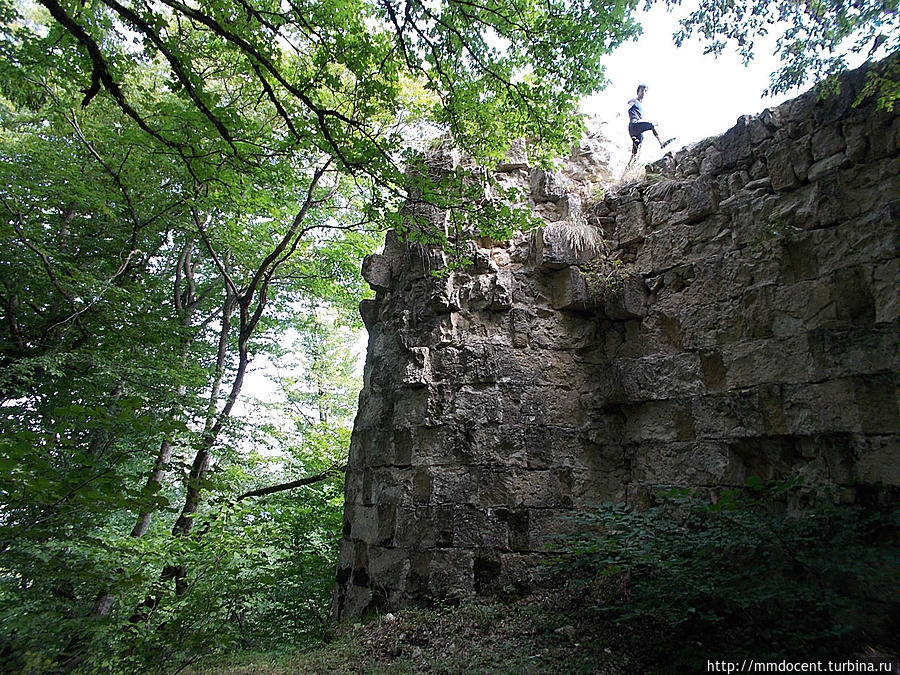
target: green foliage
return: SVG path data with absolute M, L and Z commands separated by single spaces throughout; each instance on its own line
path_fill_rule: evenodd
M 535 157 L 545 158 L 563 151 L 581 130 L 577 100 L 603 86 L 602 56 L 638 31 L 630 16 L 636 0 L 546 2 L 503 0 L 484 6 L 455 2 L 397 4 L 370 0 L 316 0 L 286 5 L 266 0 L 238 5 L 222 0 L 197 7 L 174 0 L 155 5 L 140 2 L 39 0 L 39 6 L 3 0 L 0 11 L 6 30 L 0 33 L 0 49 L 6 58 L 0 70 L 5 94 L 15 105 L 35 107 L 46 101 L 48 83 L 61 97 L 90 107 L 103 100 L 117 108 L 129 125 L 138 127 L 155 147 L 185 166 L 196 183 L 232 197 L 236 186 L 275 209 L 290 210 L 302 192 L 268 190 L 267 182 L 275 173 L 298 174 L 323 161 L 368 193 L 366 219 L 388 223 L 402 202 L 406 176 L 404 165 L 435 133 L 448 134 L 455 146 L 482 166 L 503 156 L 514 138 L 531 138 Z M 485 226 L 497 214 L 473 209 Z
M 337 330 L 331 321 L 310 320 L 298 326 L 296 354 L 305 361 L 297 377 L 281 382 L 288 392 L 280 414 L 282 435 L 262 455 L 249 448 L 222 448 L 220 461 L 203 481 L 211 497 L 198 514 L 198 537 L 172 538 L 165 523 L 176 515 L 168 505 L 182 500 L 177 483 L 148 494 L 141 491 L 139 476 L 133 477 L 134 489 L 122 492 L 123 471 L 111 472 L 111 481 L 97 479 L 37 514 L 44 522 L 28 522 L 4 530 L 5 544 L 0 571 L 0 647 L 3 669 L 40 673 L 75 667 L 81 672 L 135 673 L 169 672 L 201 656 L 251 648 L 278 650 L 320 641 L 327 621 L 342 519 L 343 481 L 335 478 L 294 490 L 239 501 L 235 498 L 246 490 L 304 477 L 336 461 L 345 461 L 359 380 L 350 351 L 356 332 Z M 126 513 L 137 504 L 153 506 L 159 525 L 140 538 L 124 536 L 133 523 Z M 55 485 L 45 466 L 37 465 L 34 477 L 25 481 L 20 470 L 10 478 L 21 485 L 20 496 Z M 188 568 L 188 592 L 180 593 L 158 573 L 173 558 Z M 99 617 L 86 610 L 101 591 L 117 598 L 109 613 Z M 147 619 L 135 624 L 130 615 L 150 591 L 158 602 Z M 75 636 L 80 651 L 93 655 L 85 661 L 70 654 Z M 64 516 L 67 521 L 56 525 L 53 519 Z M 270 409 L 266 419 L 277 419 Z
M 240 344 L 260 357 L 288 336 L 304 332 L 304 306 L 327 304 L 336 316 L 349 317 L 364 292 L 358 261 L 377 244 L 375 234 L 339 228 L 336 213 L 350 222 L 359 216 L 358 201 L 345 197 L 342 210 L 309 210 L 309 239 L 297 242 L 271 277 L 256 329 L 237 336 L 222 317 L 227 308 L 225 274 L 242 287 L 251 280 L 292 215 L 260 188 L 237 191 L 213 183 L 200 190 L 187 167 L 159 150 L 112 106 L 99 100 L 77 115 L 61 103 L 59 90 L 44 87 L 45 107 L 39 111 L 4 109 L 0 137 L 0 226 L 6 246 L 0 249 L 0 469 L 0 669 L 48 672 L 76 668 L 85 672 L 148 672 L 154 662 L 165 669 L 194 650 L 197 654 L 241 645 L 241 626 L 279 603 L 259 592 L 252 611 L 234 608 L 248 601 L 228 586 L 233 577 L 259 587 L 250 577 L 273 573 L 294 590 L 295 615 L 304 619 L 303 634 L 315 635 L 328 602 L 339 521 L 340 483 L 333 481 L 307 502 L 260 513 L 224 518 L 234 497 L 265 479 L 275 483 L 332 462 L 347 450 L 347 406 L 315 430 L 320 451 L 266 473 L 244 471 L 245 453 L 233 450 L 253 428 L 220 413 L 234 389 Z M 213 498 L 194 515 L 202 535 L 189 538 L 173 536 L 173 527 L 187 496 L 193 460 L 216 420 L 222 423 L 216 462 L 196 483 Z M 301 194 L 311 186 L 307 175 L 281 170 L 266 180 L 271 193 Z M 188 593 L 178 592 L 159 573 L 175 561 L 187 568 Z M 156 597 L 156 610 L 141 623 L 129 619 L 149 594 Z M 359 386 L 346 380 L 336 384 L 332 396 L 354 397 Z M 139 513 L 152 523 L 146 534 L 130 535 Z M 151 479 L 162 445 L 172 450 L 159 475 Z M 263 542 L 265 522 L 281 533 L 275 542 Z M 278 556 L 259 553 L 263 544 L 278 547 Z M 102 613 L 97 608 L 105 595 L 113 604 Z M 239 559 L 224 555 L 237 549 L 248 553 Z
M 826 80 L 847 69 L 849 54 L 864 54 L 867 60 L 875 60 L 897 52 L 900 47 L 900 14 L 897 0 L 861 0 L 850 3 L 840 0 L 814 0 L 806 3 L 787 0 L 700 0 L 699 6 L 681 21 L 681 28 L 674 38 L 679 45 L 696 33 L 707 42 L 706 53 L 721 54 L 729 44 L 733 44 L 745 63 L 749 63 L 756 51 L 756 39 L 773 33 L 778 35 L 776 50 L 782 65 L 772 75 L 767 95 L 786 92 L 807 82 Z M 883 104 L 896 99 L 897 75 L 871 79 L 870 87 L 879 91 Z M 680 0 L 664 0 L 668 6 L 681 5 Z
M 619 259 L 604 253 L 592 259 L 581 267 L 581 272 L 591 298 L 597 301 L 601 301 L 606 293 L 615 293 L 623 287 L 624 279 L 635 272 Z
M 855 103 L 858 104 L 865 100 L 874 98 L 876 109 L 888 111 L 892 111 L 900 97 L 900 57 L 896 53 L 893 57 L 874 65 L 866 74 L 866 81 L 858 96 Z
M 649 655 L 650 663 L 660 663 L 664 652 L 668 663 L 694 664 L 713 657 L 787 658 L 801 653 L 808 657 L 844 655 L 859 647 L 861 640 L 884 640 L 896 608 L 889 589 L 896 587 L 900 573 L 898 538 L 900 510 L 875 510 L 819 504 L 795 511 L 798 499 L 805 497 L 796 481 L 765 486 L 755 480 L 746 490 L 725 490 L 714 500 L 686 490 L 673 490 L 660 496 L 655 505 L 642 510 L 622 504 L 606 504 L 572 518 L 576 533 L 562 537 L 558 551 L 563 554 L 556 567 L 600 590 L 598 611 L 639 632 L 656 631 L 671 637 L 658 643 L 658 653 Z

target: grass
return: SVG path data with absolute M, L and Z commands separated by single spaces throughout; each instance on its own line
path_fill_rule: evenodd
M 392 615 L 376 617 L 365 623 L 336 627 L 330 643 L 311 650 L 290 654 L 246 654 L 236 658 L 198 665 L 183 672 L 195 675 L 276 675 L 341 673 L 367 675 L 414 673 L 585 673 L 618 673 L 634 672 L 627 666 L 632 661 L 613 647 L 623 641 L 616 627 L 584 614 L 584 606 L 566 594 L 546 591 L 513 601 L 491 600 L 466 601 L 456 606 L 410 609 Z
M 716 658 L 747 638 L 737 626 L 711 632 L 694 630 L 672 632 L 659 622 L 637 621 L 621 624 L 613 622 L 604 599 L 623 593 L 627 579 L 606 578 L 586 585 L 571 584 L 541 591 L 515 600 L 474 598 L 454 606 L 406 609 L 393 615 L 376 616 L 363 623 L 335 626 L 327 644 L 307 650 L 242 655 L 199 663 L 181 672 L 187 675 L 388 675 L 412 673 L 485 675 L 490 674 L 559 675 L 623 675 L 627 673 L 683 673 L 705 672 L 706 658 Z M 863 646 L 846 655 L 847 659 L 898 657 L 894 650 L 883 644 L 874 648 Z M 807 660 L 799 650 L 795 661 Z

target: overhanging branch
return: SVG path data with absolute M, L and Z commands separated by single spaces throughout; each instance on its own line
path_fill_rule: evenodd
M 346 465 L 333 465 L 321 473 L 293 481 L 261 488 L 247 492 L 238 497 L 234 502 L 239 502 L 247 498 L 263 496 L 289 490 L 323 481 L 333 476 L 346 471 Z

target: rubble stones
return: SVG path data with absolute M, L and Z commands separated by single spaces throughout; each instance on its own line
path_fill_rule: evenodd
M 620 275 L 598 284 L 588 271 L 591 256 L 572 249 L 555 225 L 506 243 L 481 242 L 472 267 L 437 279 L 428 271 L 441 265 L 441 253 L 416 249 L 389 235 L 384 254 L 367 259 L 363 273 L 378 294 L 360 308 L 370 333 L 365 382 L 352 440 L 346 483 L 345 527 L 340 550 L 334 610 L 342 619 L 439 597 L 459 597 L 538 582 L 535 570 L 554 534 L 570 526 L 559 518 L 573 508 L 610 499 L 646 505 L 659 488 L 741 486 L 752 475 L 768 481 L 799 473 L 806 482 L 830 485 L 845 503 L 876 490 L 900 489 L 900 344 L 900 184 L 899 115 L 851 103 L 863 78 L 851 73 L 842 99 L 822 102 L 812 93 L 740 121 L 732 131 L 674 154 L 650 168 L 654 178 L 589 204 L 590 181 L 604 175 L 605 149 L 596 136 L 585 140 L 557 172 L 528 171 L 524 144 L 498 169 L 529 189 L 541 212 L 560 218 L 560 204 L 594 214 L 622 267 Z

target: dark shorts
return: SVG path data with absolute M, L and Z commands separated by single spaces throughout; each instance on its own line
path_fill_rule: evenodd
M 644 132 L 653 130 L 654 126 L 651 122 L 634 122 L 629 124 L 629 133 L 631 137 L 640 139 L 640 138 Z

